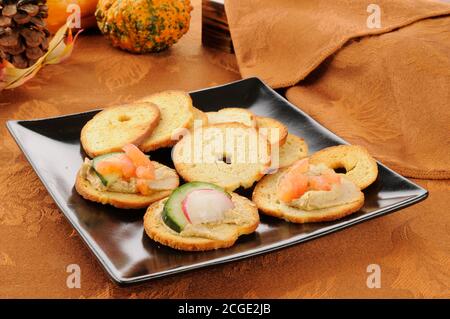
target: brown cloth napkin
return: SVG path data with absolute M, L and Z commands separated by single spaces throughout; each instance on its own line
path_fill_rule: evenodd
M 240 71 L 243 77 L 258 76 L 275 88 L 297 85 L 286 92 L 288 99 L 308 113 L 325 126 L 351 143 L 365 145 L 373 155 L 405 176 L 420 178 L 441 179 L 450 178 L 450 16 L 450 3 L 436 0 L 419 0 L 377 1 L 380 11 L 381 28 L 369 28 L 367 22 L 373 14 L 366 9 L 374 1 L 329 1 L 321 0 L 301 1 L 289 0 L 273 1 L 265 0 L 233 1 L 226 1 L 226 10 Z

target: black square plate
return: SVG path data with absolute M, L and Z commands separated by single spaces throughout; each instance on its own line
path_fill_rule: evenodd
M 260 225 L 255 233 L 240 238 L 232 248 L 207 252 L 182 252 L 161 246 L 149 239 L 144 232 L 142 218 L 145 210 L 132 212 L 90 202 L 80 197 L 74 189 L 75 176 L 82 163 L 84 155 L 79 143 L 80 131 L 84 124 L 99 110 L 83 113 L 45 119 L 25 121 L 9 121 L 6 125 L 45 186 L 61 210 L 115 282 L 122 284 L 135 283 L 188 270 L 236 260 L 278 249 L 324 235 L 375 217 L 395 211 L 425 199 L 427 195 L 427 191 L 379 163 L 379 176 L 376 182 L 365 190 L 366 199 L 364 207 L 358 212 L 338 221 L 323 223 L 299 225 L 286 222 L 262 215 Z M 302 137 L 307 141 L 311 152 L 334 145 L 347 143 L 316 122 L 257 78 L 250 78 L 221 86 L 192 92 L 191 95 L 195 106 L 205 111 L 215 111 L 224 107 L 237 107 L 248 108 L 256 114 L 273 117 L 288 126 L 290 132 Z M 173 167 L 169 148 L 150 153 L 153 159 Z M 240 193 L 248 196 L 252 192 L 248 190 Z

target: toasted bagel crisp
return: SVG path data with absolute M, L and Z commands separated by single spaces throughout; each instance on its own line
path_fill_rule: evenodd
M 159 149 L 160 148 L 173 146 L 177 141 L 178 134 L 184 129 L 188 128 L 192 125 L 194 118 L 194 110 L 192 105 L 192 101 L 188 93 L 180 91 L 164 91 L 144 98 L 141 100 L 147 102 L 151 102 L 157 105 L 160 110 L 161 118 L 159 123 L 150 136 L 143 141 L 139 146 L 142 151 L 147 152 Z
M 264 132 L 264 134 L 272 145 L 276 144 L 279 148 L 285 143 L 288 136 L 288 130 L 286 126 L 280 122 L 270 117 L 266 117 L 256 116 L 256 125 L 260 132 Z M 278 130 L 278 135 L 271 135 L 271 130 L 275 130 L 274 129 Z M 267 129 L 267 133 L 266 131 L 260 129 Z M 275 140 L 275 136 L 277 137 Z
M 288 134 L 286 141 L 279 149 L 279 168 L 287 167 L 291 165 L 295 162 L 303 158 L 308 156 L 308 146 L 306 142 L 301 138 L 292 134 Z M 274 159 L 271 160 L 275 163 L 277 161 Z
M 121 151 L 122 147 L 127 144 L 133 144 L 138 145 L 151 134 L 154 129 L 158 124 L 160 119 L 160 110 L 155 104 L 148 102 L 138 102 L 130 104 L 107 108 L 97 114 L 82 128 L 81 135 L 81 143 L 85 151 L 90 157 L 94 157 L 112 152 Z
M 223 108 L 216 112 L 206 112 L 208 119 L 208 124 L 232 123 L 239 123 L 245 125 L 249 127 L 256 127 L 256 116 L 251 112 L 245 109 L 241 108 Z
M 195 107 L 193 107 L 194 121 L 200 121 L 202 126 L 204 126 L 208 125 L 208 117 L 206 113 Z
M 336 220 L 358 211 L 364 205 L 364 195 L 361 191 L 357 200 L 343 205 L 308 211 L 300 209 L 295 207 L 291 207 L 281 202 L 277 197 L 277 185 L 278 179 L 288 168 L 280 169 L 276 174 L 267 175 L 262 179 L 258 183 L 255 187 L 253 194 L 252 199 L 262 213 L 289 221 L 295 223 L 301 223 L 322 222 Z
M 118 208 L 127 209 L 139 209 L 148 207 L 152 203 L 168 196 L 172 193 L 172 190 L 160 191 L 156 191 L 150 195 L 132 194 L 104 191 L 97 190 L 89 181 L 81 176 L 81 169 L 77 175 L 75 186 L 75 188 L 80 195 L 85 199 L 103 204 L 108 204 Z M 154 161 L 156 167 L 163 165 Z
M 377 163 L 375 160 L 364 147 L 355 145 L 340 145 L 323 149 L 313 154 L 310 159 L 310 164 L 317 164 L 322 163 L 332 169 L 345 168 L 346 172 L 346 177 L 353 181 L 360 189 L 364 189 L 370 185 L 376 180 L 378 173 L 378 168 Z
M 161 215 L 164 205 L 165 199 L 159 201 L 153 204 L 148 208 L 144 218 L 144 229 L 148 236 L 157 242 L 175 249 L 187 251 L 204 251 L 230 247 L 235 243 L 239 236 L 252 233 L 255 231 L 259 224 L 259 215 L 255 204 L 248 199 L 235 193 L 231 193 L 232 200 L 235 205 L 234 209 L 247 216 L 248 222 L 241 225 L 228 224 L 217 226 L 210 226 L 212 230 L 219 231 L 226 235 L 226 239 L 221 240 L 196 237 L 185 237 L 174 231 L 164 224 Z
M 195 133 L 186 135 L 175 145 L 172 151 L 172 157 L 176 170 L 185 181 L 200 181 L 212 183 L 222 187 L 228 191 L 232 191 L 241 186 L 245 188 L 249 188 L 265 174 L 270 165 L 270 145 L 265 137 L 259 134 L 255 128 L 249 127 L 239 123 L 222 123 L 203 127 L 201 136 L 197 136 Z M 229 142 L 219 143 L 230 136 L 237 142 Z M 223 151 L 214 149 L 214 145 L 223 145 L 225 149 Z M 250 141 L 256 141 L 256 143 L 250 143 Z M 230 163 L 223 161 L 228 159 Z

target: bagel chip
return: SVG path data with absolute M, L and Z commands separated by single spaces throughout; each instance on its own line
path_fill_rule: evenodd
M 233 202 L 235 206 L 235 210 L 247 221 L 242 224 L 231 224 L 209 225 L 206 227 L 213 233 L 219 234 L 220 238 L 215 239 L 199 237 L 183 236 L 178 233 L 167 226 L 164 222 L 161 215 L 166 199 L 161 200 L 153 204 L 148 208 L 144 218 L 144 228 L 147 235 L 152 239 L 157 242 L 175 249 L 187 251 L 200 251 L 213 250 L 221 248 L 226 248 L 234 245 L 239 236 L 252 233 L 256 230 L 259 224 L 259 215 L 255 204 L 248 199 L 235 193 L 230 193 Z
M 341 205 L 319 209 L 309 210 L 303 210 L 296 207 L 289 206 L 282 202 L 277 197 L 277 186 L 279 177 L 288 169 L 284 168 L 273 174 L 267 175 L 256 184 L 253 194 L 252 199 L 262 213 L 268 215 L 283 219 L 290 222 L 298 223 L 324 222 L 339 219 L 356 212 L 364 205 L 364 195 L 360 190 L 355 201 Z
M 127 144 L 132 144 L 139 145 L 150 135 L 158 124 L 160 119 L 160 110 L 155 104 L 148 102 L 138 102 L 130 104 L 107 108 L 97 114 L 89 121 L 85 125 L 82 129 L 80 138 L 82 146 L 86 153 L 92 158 L 101 155 L 118 151 L 121 151 L 122 147 Z

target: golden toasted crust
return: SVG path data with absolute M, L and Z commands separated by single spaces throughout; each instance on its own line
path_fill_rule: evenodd
M 160 110 L 161 116 L 159 123 L 150 136 L 143 141 L 139 146 L 142 151 L 147 152 L 159 149 L 160 148 L 173 146 L 177 141 L 176 136 L 185 129 L 191 127 L 194 120 L 194 112 L 191 99 L 188 93 L 181 91 L 164 91 L 144 98 L 141 100 L 156 104 Z
M 81 176 L 81 169 L 77 175 L 75 186 L 78 193 L 84 198 L 88 200 L 104 204 L 108 204 L 118 208 L 129 209 L 139 209 L 147 207 L 154 202 L 170 195 L 172 192 L 171 190 L 163 191 L 159 191 L 146 196 L 139 194 L 130 194 L 114 192 L 105 192 L 97 190 L 90 182 Z
M 262 134 L 269 138 L 268 139 L 271 144 L 276 144 L 280 146 L 284 145 L 287 139 L 288 135 L 288 131 L 287 127 L 280 122 L 272 118 L 266 117 L 256 116 L 256 125 L 260 132 L 264 132 L 265 131 L 260 129 L 264 128 L 269 129 L 269 131 Z M 271 129 L 278 129 L 278 133 L 276 141 L 272 136 L 270 130 L 273 130 Z
M 208 125 L 208 117 L 206 113 L 202 111 L 195 107 L 193 107 L 194 121 L 201 121 L 201 125 L 204 126 Z
M 346 168 L 346 177 L 353 181 L 361 189 L 366 188 L 376 180 L 378 173 L 378 168 L 375 160 L 364 147 L 353 145 L 340 145 L 323 149 L 313 154 L 310 159 L 310 164 L 317 164 L 322 163 L 333 169 L 342 168 Z
M 279 168 L 287 167 L 291 165 L 295 162 L 303 158 L 308 156 L 308 146 L 306 142 L 301 138 L 292 134 L 288 134 L 286 141 L 279 149 Z M 272 160 L 273 164 L 277 163 L 274 157 Z M 274 151 L 273 156 L 276 156 Z
M 201 140 L 194 134 L 187 135 L 173 147 L 172 158 L 177 172 L 187 181 L 200 181 L 213 183 L 222 187 L 228 191 L 232 191 L 241 186 L 245 188 L 249 188 L 265 174 L 270 165 L 270 145 L 264 136 L 258 134 L 257 130 L 239 123 L 221 123 L 203 127 Z M 215 151 L 215 145 L 221 145 L 228 147 L 225 154 L 221 152 L 220 157 L 213 158 L 208 154 Z M 229 132 L 236 139 L 236 143 L 215 143 L 222 138 L 227 138 Z M 233 157 L 230 164 L 223 162 L 221 157 L 224 155 L 229 155 Z M 244 148 L 239 148 L 240 137 L 248 137 L 244 139 Z M 253 145 L 250 141 L 257 140 L 257 145 Z M 194 156 L 200 154 L 200 159 Z
M 208 117 L 208 124 L 233 123 L 239 123 L 251 127 L 256 127 L 256 116 L 251 112 L 242 108 L 238 108 L 231 107 L 227 108 L 223 108 L 216 112 L 205 112 Z
M 161 216 L 165 200 L 161 200 L 153 204 L 148 208 L 144 218 L 144 228 L 148 236 L 157 242 L 175 249 L 187 251 L 204 251 L 230 247 L 235 243 L 239 236 L 252 233 L 256 230 L 259 224 L 259 215 L 256 206 L 248 199 L 231 192 L 233 202 L 235 205 L 235 209 L 239 209 L 241 212 L 245 212 L 248 217 L 248 222 L 242 225 L 227 225 L 227 231 L 229 236 L 224 240 L 209 239 L 197 237 L 189 237 L 181 236 L 176 232 L 168 228 L 164 223 Z
M 286 167 L 275 174 L 265 176 L 255 187 L 252 199 L 262 213 L 283 219 L 290 222 L 297 223 L 324 222 L 339 219 L 358 211 L 364 205 L 364 194 L 360 191 L 358 200 L 354 202 L 343 205 L 310 211 L 303 210 L 293 207 L 288 206 L 279 201 L 276 195 L 277 193 L 277 182 L 280 175 L 288 169 Z
M 133 144 L 138 145 L 148 138 L 158 124 L 160 119 L 160 110 L 155 104 L 148 102 L 137 102 L 130 104 L 117 106 L 108 108 L 98 113 L 82 128 L 80 140 L 84 150 L 92 158 L 104 154 L 120 151 L 125 144 Z

